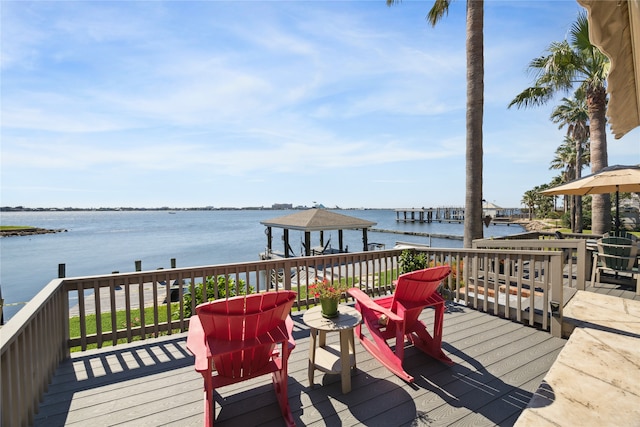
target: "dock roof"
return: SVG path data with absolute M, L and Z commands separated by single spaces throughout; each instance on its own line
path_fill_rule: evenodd
M 378 223 L 346 215 L 333 212 L 323 209 L 312 208 L 292 214 L 267 220 L 261 222 L 264 226 L 297 230 L 308 231 L 338 230 L 345 229 L 366 229 L 376 225 Z

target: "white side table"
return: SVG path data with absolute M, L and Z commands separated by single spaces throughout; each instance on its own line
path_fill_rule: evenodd
M 308 375 L 310 386 L 313 386 L 314 371 L 317 369 L 324 372 L 334 374 L 341 374 L 342 394 L 351 392 L 351 369 L 356 367 L 356 363 L 354 339 L 354 329 L 362 320 L 361 314 L 352 307 L 340 304 L 338 307 L 339 315 L 333 318 L 322 317 L 320 305 L 308 310 L 303 316 L 304 323 L 310 327 L 310 337 Z M 326 332 L 340 332 L 340 346 L 326 344 Z

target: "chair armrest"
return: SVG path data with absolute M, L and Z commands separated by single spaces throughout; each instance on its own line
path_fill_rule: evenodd
M 638 258 L 635 256 L 623 256 L 611 254 L 604 254 L 598 253 L 597 256 L 599 257 L 616 259 L 625 260 L 635 260 Z
M 187 350 L 195 356 L 195 370 L 199 372 L 205 371 L 209 369 L 209 359 L 211 355 L 206 344 L 205 335 L 201 322 L 197 315 L 195 315 L 190 318 L 189 325 L 189 329 L 187 337 Z
M 357 288 L 351 288 L 346 292 L 350 295 L 363 307 L 370 310 L 383 314 L 387 316 L 389 320 L 397 321 L 399 322 L 403 321 L 403 318 L 397 315 L 390 310 L 380 306 L 372 299 L 365 293 L 361 290 Z
M 294 324 L 292 319 L 290 315 L 289 314 L 285 320 L 285 323 L 287 331 L 289 337 L 288 341 L 288 345 L 289 351 L 291 351 L 295 348 L 296 344 L 296 343 L 293 336 L 293 330 Z

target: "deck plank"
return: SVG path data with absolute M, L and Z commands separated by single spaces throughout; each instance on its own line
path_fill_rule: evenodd
M 356 344 L 357 369 L 352 374 L 352 393 L 342 395 L 339 375 L 315 373 L 315 387 L 309 387 L 307 376 L 309 333 L 300 313 L 294 314 L 296 347 L 289 360 L 289 394 L 293 415 L 298 425 L 318 426 L 335 425 L 399 426 L 404 425 L 512 425 L 525 407 L 566 341 L 541 331 L 458 305 L 450 304 L 445 315 L 443 348 L 456 364 L 450 368 L 409 346 L 406 351 L 404 368 L 417 379 L 413 385 L 407 384 L 384 368 L 364 350 L 360 344 Z M 185 334 L 80 353 L 60 365 L 35 418 L 35 426 L 108 426 L 125 425 L 148 426 L 201 426 L 203 413 L 202 378 L 193 368 L 193 359 L 185 349 Z M 269 377 L 264 377 L 222 388 L 216 392 L 216 426 L 279 426 L 283 423 Z M 432 310 L 424 310 L 423 319 L 430 326 L 433 318 Z M 328 341 L 338 341 L 338 334 L 328 334 Z

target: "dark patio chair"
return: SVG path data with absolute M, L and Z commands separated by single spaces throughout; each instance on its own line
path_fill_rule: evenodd
M 594 253 L 594 258 L 591 282 L 594 287 L 601 282 L 601 272 L 605 271 L 612 272 L 617 280 L 621 273 L 629 274 L 636 282 L 636 293 L 640 296 L 640 273 L 638 265 L 638 247 L 637 242 L 629 238 L 623 237 L 604 237 L 598 241 L 598 251 Z

